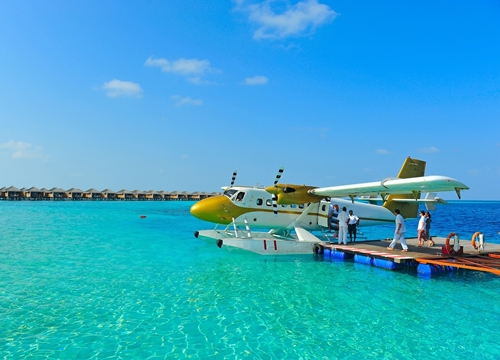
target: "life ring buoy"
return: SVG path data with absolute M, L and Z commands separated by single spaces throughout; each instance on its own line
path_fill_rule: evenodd
M 482 234 L 481 232 L 477 232 L 473 234 L 472 238 L 471 243 L 475 250 L 482 248 L 483 242 L 482 244 L 481 238 L 480 236 L 478 240 L 476 243 L 476 239 L 479 235 L 483 235 Z
M 448 252 L 448 253 L 452 254 L 455 252 L 454 248 L 456 244 L 458 241 L 458 234 L 453 232 L 452 232 L 447 236 L 446 241 L 446 245 L 445 245 Z M 450 240 L 453 236 L 454 240 L 454 243 L 452 248 L 450 245 Z

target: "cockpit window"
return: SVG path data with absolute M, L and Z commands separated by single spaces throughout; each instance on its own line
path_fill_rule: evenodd
M 235 200 L 238 201 L 242 201 L 245 195 L 245 192 L 239 192 L 237 195 Z
M 238 191 L 234 189 L 229 189 L 225 191 L 224 190 L 224 195 L 228 197 L 229 198 L 230 198 Z

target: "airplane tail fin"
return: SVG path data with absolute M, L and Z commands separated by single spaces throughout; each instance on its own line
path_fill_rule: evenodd
M 383 205 L 386 208 L 394 212 L 395 208 L 401 210 L 401 215 L 405 218 L 416 218 L 418 214 L 419 203 L 414 201 L 415 199 L 419 199 L 421 194 L 420 192 L 414 194 L 388 195 Z M 426 162 L 421 160 L 414 159 L 410 157 L 407 157 L 397 176 L 399 178 L 411 178 L 424 176 L 425 172 Z M 403 200 L 408 199 L 409 201 L 405 202 L 400 200 L 398 201 L 393 201 L 396 199 L 401 199 Z

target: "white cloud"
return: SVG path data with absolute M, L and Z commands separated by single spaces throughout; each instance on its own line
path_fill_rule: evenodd
M 199 106 L 203 105 L 203 100 L 199 99 L 193 99 L 190 97 L 183 97 L 179 95 L 175 95 L 170 97 L 174 100 L 176 100 L 176 106 L 190 105 Z
M 129 96 L 141 97 L 143 91 L 139 84 L 127 81 L 123 81 L 115 79 L 111 80 L 111 81 L 104 83 L 103 88 L 106 92 L 106 95 L 110 97 Z
M 385 149 L 377 149 L 376 152 L 377 154 L 388 155 L 392 154 L 393 153 Z
M 145 66 L 160 67 L 163 72 L 169 72 L 184 76 L 191 75 L 197 75 L 198 77 L 206 73 L 215 71 L 211 66 L 208 60 L 191 59 L 187 59 L 181 58 L 174 61 L 170 61 L 166 59 L 162 58 L 157 59 L 150 57 L 145 61 Z
M 436 153 L 440 151 L 438 148 L 434 147 L 430 147 L 428 148 L 422 148 L 418 149 L 419 152 L 426 153 Z
M 216 84 L 216 82 L 212 82 L 207 80 L 202 79 L 199 77 L 191 77 L 186 80 L 196 85 L 211 85 Z
M 286 8 L 279 13 L 275 11 L 276 7 L 281 5 L 284 1 L 266 0 L 260 3 L 247 5 L 244 0 L 236 0 L 236 8 L 247 13 L 249 20 L 259 26 L 253 35 L 254 39 L 278 39 L 293 36 L 298 36 L 307 35 L 313 33 L 317 27 L 330 22 L 339 15 L 327 5 L 318 3 L 318 0 L 308 0 L 300 1 L 294 5 L 284 4 Z
M 245 82 L 243 82 L 247 85 L 263 85 L 267 83 L 268 83 L 268 78 L 264 76 L 255 76 L 248 78 L 250 77 L 245 78 Z
M 31 144 L 20 141 L 16 142 L 11 140 L 6 143 L 0 144 L 0 148 L 5 149 L 12 151 L 12 159 L 33 159 L 40 158 L 44 157 L 43 150 L 42 146 L 34 146 Z

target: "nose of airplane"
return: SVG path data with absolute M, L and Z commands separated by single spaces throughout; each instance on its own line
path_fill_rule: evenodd
M 228 206 L 230 205 L 230 201 L 225 195 L 221 195 L 204 199 L 199 201 L 192 206 L 190 210 L 191 214 L 196 217 L 202 220 L 222 224 L 229 224 L 231 221 L 231 217 L 228 213 Z

